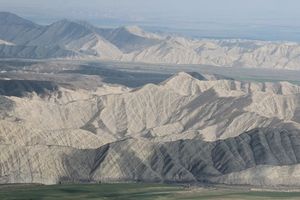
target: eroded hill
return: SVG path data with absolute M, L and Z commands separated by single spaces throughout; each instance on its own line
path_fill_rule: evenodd
M 266 83 L 243 82 L 212 76 L 181 72 L 159 84 L 148 84 L 139 88 L 130 88 L 118 85 L 103 84 L 92 89 L 66 87 L 49 82 L 43 84 L 33 81 L 6 80 L 5 84 L 0 88 L 2 92 L 1 100 L 0 141 L 1 154 L 0 165 L 0 183 L 37 183 L 52 184 L 65 181 L 82 182 L 104 181 L 102 182 L 121 181 L 174 182 L 204 182 L 259 185 L 299 185 L 299 156 L 300 103 L 299 99 L 300 87 L 286 82 Z M 9 84 L 18 85 L 22 95 L 17 95 L 5 89 Z

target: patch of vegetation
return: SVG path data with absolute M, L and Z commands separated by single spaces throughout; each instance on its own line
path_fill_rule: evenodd
M 294 199 L 300 199 L 300 192 L 268 192 L 242 191 L 231 189 L 187 189 L 180 186 L 157 184 L 134 184 L 130 183 L 126 184 L 92 184 L 70 185 L 55 185 L 51 186 L 33 185 L 12 185 L 5 187 L 0 187 L 0 200 L 52 200 L 56 199 L 65 200 L 82 200 L 86 199 L 99 200 L 127 200 L 148 200 L 152 199 L 169 200 L 200 200 L 204 199 L 217 200 L 264 200 L 279 199 L 283 200 Z

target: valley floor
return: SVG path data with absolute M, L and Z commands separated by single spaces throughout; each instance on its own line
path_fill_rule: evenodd
M 210 187 L 206 188 L 198 187 L 188 188 L 181 186 L 157 184 L 142 184 L 126 183 L 124 184 L 91 184 L 69 185 L 55 185 L 51 186 L 35 185 L 0 185 L 0 199 L 4 200 L 8 200 L 12 199 L 17 200 L 50 200 L 59 199 L 63 200 L 68 199 L 76 200 L 78 199 L 82 200 L 87 199 L 100 200 L 105 199 L 110 200 L 123 199 L 138 200 L 149 199 L 172 200 L 200 200 L 204 199 L 217 200 L 267 200 L 271 199 L 292 200 L 300 199 L 300 192 L 281 192 L 253 191 L 248 188 L 234 187 Z

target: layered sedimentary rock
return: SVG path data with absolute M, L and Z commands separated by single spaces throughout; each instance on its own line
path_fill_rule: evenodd
M 179 182 L 205 182 L 235 184 L 266 185 L 299 185 L 300 181 L 298 176 L 300 153 L 300 131 L 299 99 L 300 87 L 286 82 L 274 83 L 252 83 L 218 78 L 212 76 L 181 72 L 158 85 L 149 84 L 139 88 L 127 88 L 116 85 L 107 85 L 91 90 L 75 88 L 67 89 L 58 84 L 47 82 L 7 80 L 1 84 L 0 113 L 0 183 L 37 183 L 52 184 L 67 181 L 81 182 L 116 181 Z M 13 86 L 17 89 L 13 92 L 7 89 Z

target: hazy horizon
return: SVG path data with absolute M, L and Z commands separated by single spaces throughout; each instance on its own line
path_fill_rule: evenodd
M 148 1 L 142 0 L 87 0 L 83 1 L 75 0 L 54 0 L 50 1 L 42 0 L 0 0 L 1 7 L 0 10 L 5 11 L 12 12 L 26 18 L 42 24 L 48 24 L 57 20 L 65 18 L 79 20 L 84 20 L 96 25 L 101 26 L 138 25 L 152 30 L 159 30 L 179 33 L 195 37 L 228 38 L 256 39 L 265 40 L 281 40 L 300 41 L 300 14 L 298 10 L 300 2 L 295 0 L 254 0 L 250 1 L 232 0 L 225 1 L 219 0 L 185 0 L 187 1 L 157 0 Z

